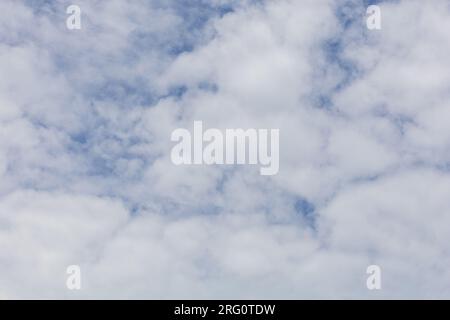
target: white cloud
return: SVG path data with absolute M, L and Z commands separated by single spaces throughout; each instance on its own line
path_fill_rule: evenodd
M 109 199 L 102 199 L 92 196 L 70 195 L 58 193 L 54 193 L 27 191 L 19 191 L 2 198 L 0 205 L 0 240 L 2 268 L 2 294 L 8 298 L 33 298 L 40 294 L 42 298 L 54 297 L 54 292 L 58 292 L 65 297 L 65 270 L 68 265 L 89 263 L 99 258 L 104 246 L 129 219 L 128 213 L 120 202 Z
M 365 8 L 357 1 L 228 1 L 200 2 L 188 10 L 178 1 L 117 1 L 79 1 L 83 14 L 81 32 L 66 30 L 64 2 L 49 3 L 37 9 L 22 1 L 2 1 L 0 28 L 0 298 L 357 298 L 448 297 L 448 238 L 445 231 L 450 209 L 446 201 L 449 188 L 448 163 L 450 134 L 447 124 L 449 89 L 449 8 L 445 0 L 382 2 L 382 30 L 370 32 L 365 27 Z M 280 128 L 280 173 L 273 178 L 261 177 L 253 167 L 175 167 L 170 160 L 170 132 L 179 127 L 191 127 L 195 119 L 212 128 Z M 372 293 L 365 288 L 366 268 L 370 263 L 382 266 L 384 290 Z M 72 263 L 82 267 L 83 291 L 71 292 L 65 288 L 65 269 Z

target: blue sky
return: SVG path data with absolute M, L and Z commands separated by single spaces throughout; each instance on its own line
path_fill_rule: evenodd
M 76 1 L 82 10 L 82 30 L 66 29 L 66 1 L 1 1 L 0 36 L 0 274 L 0 298 L 381 298 L 406 298 L 449 297 L 448 236 L 445 227 L 450 219 L 448 166 L 450 137 L 448 128 L 450 49 L 448 44 L 450 13 L 447 1 L 331 1 L 251 0 L 172 1 Z M 264 177 L 252 166 L 174 166 L 170 160 L 172 130 L 191 127 L 196 119 L 213 128 L 280 128 L 280 171 L 276 176 Z M 67 291 L 64 280 L 67 265 L 81 265 L 84 290 Z M 366 267 L 376 263 L 383 271 L 383 291 L 370 291 L 365 287 Z M 382 9 L 382 30 L 371 31 L 366 28 L 366 7 L 377 3 Z

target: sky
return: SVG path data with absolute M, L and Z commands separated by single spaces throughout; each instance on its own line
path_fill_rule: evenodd
M 108 0 L 1 0 L 0 5 L 0 299 L 341 299 L 450 298 L 450 126 L 450 3 L 446 0 L 369 1 L 355 0 Z M 278 128 L 280 132 L 280 167 L 277 176 L 261 176 L 255 166 L 175 166 L 171 161 L 171 132 L 178 128 L 189 128 L 199 119 L 209 128 Z M 367 30 L 366 9 L 371 3 L 381 6 L 382 30 Z M 68 265 L 81 266 L 82 290 L 68 290 L 66 284 Z M 378 265 L 382 273 L 382 290 L 367 290 L 367 266 Z M 81 7 L 81 30 L 68 30 L 66 8 L 73 3 Z

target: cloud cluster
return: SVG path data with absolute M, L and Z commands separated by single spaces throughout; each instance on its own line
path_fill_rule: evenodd
M 6 1 L 1 2 L 0 43 L 0 298 L 449 298 L 449 242 L 446 227 L 450 221 L 449 129 L 447 123 L 450 107 L 450 8 L 446 0 L 379 2 L 382 12 L 382 31 L 369 31 L 365 25 L 366 2 L 354 0 L 198 1 L 77 1 L 82 10 L 82 30 L 66 30 L 66 1 Z M 191 128 L 196 119 L 213 128 L 280 128 L 280 170 L 277 176 L 264 177 L 252 166 L 174 166 L 170 159 L 170 133 L 177 128 Z M 378 264 L 383 272 L 383 290 L 374 292 L 365 287 L 367 265 Z M 81 265 L 83 289 L 69 292 L 65 285 L 67 265 Z

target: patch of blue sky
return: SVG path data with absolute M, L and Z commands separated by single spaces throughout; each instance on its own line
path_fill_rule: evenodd
M 215 18 L 219 18 L 229 13 L 234 11 L 233 4 L 215 4 L 209 1 L 189 0 L 184 1 L 155 1 L 154 5 L 172 10 L 183 20 L 182 29 L 179 37 L 173 41 L 173 39 L 169 42 L 162 44 L 165 52 L 173 56 L 177 56 L 185 52 L 191 52 L 197 45 L 209 40 L 209 38 L 204 39 L 204 30 L 207 26 L 209 21 Z
M 59 1 L 49 0 L 24 0 L 24 4 L 31 8 L 32 9 L 34 14 L 41 15 L 39 14 L 45 15 L 54 14 L 58 12 L 57 8 L 61 8 L 65 9 L 65 8 L 64 4 Z M 63 10 L 61 14 L 65 14 L 65 10 Z M 66 6 L 70 5 L 68 2 Z
M 138 77 L 130 80 L 120 79 L 111 79 L 94 86 L 87 91 L 89 97 L 93 98 L 95 101 L 110 102 L 115 104 L 124 109 L 127 109 L 138 106 L 146 106 L 154 104 L 157 100 L 155 94 L 146 80 Z
M 347 0 L 338 3 L 335 7 L 335 15 L 341 27 L 341 32 L 337 32 L 323 42 L 321 49 L 324 55 L 326 64 L 323 70 L 316 70 L 316 77 L 326 77 L 329 68 L 337 67 L 341 72 L 341 78 L 332 88 L 315 87 L 311 95 L 311 101 L 315 107 L 329 109 L 333 108 L 333 98 L 334 94 L 346 88 L 352 81 L 361 76 L 361 72 L 353 62 L 343 56 L 343 52 L 349 40 L 348 37 L 352 28 L 360 26 L 362 35 L 365 31 L 364 21 L 361 17 L 361 11 L 365 10 L 366 6 L 369 1 L 351 0 Z M 318 85 L 322 85 L 319 80 Z
M 297 198 L 294 203 L 294 206 L 295 212 L 299 214 L 303 219 L 309 227 L 315 230 L 316 228 L 316 222 L 317 218 L 316 209 L 315 205 L 313 203 L 302 197 L 297 197 Z

